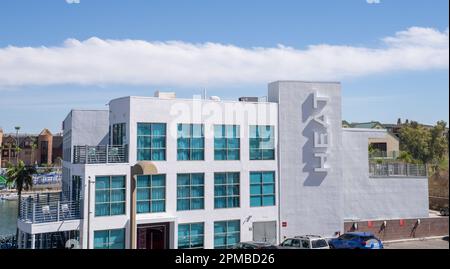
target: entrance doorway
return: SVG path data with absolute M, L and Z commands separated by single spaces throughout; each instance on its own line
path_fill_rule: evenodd
M 170 227 L 169 223 L 153 223 L 151 224 L 145 224 L 137 225 L 137 249 L 169 249 L 169 233 Z
M 260 242 L 267 242 L 272 244 L 276 244 L 276 221 L 271 221 L 267 222 L 253 222 L 253 241 Z

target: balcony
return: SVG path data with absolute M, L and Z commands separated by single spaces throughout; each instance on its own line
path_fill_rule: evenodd
M 102 145 L 98 146 L 74 146 L 73 157 L 73 164 L 96 164 L 119 163 L 128 163 L 128 145 L 113 146 L 111 145 Z
M 374 152 L 369 152 L 369 158 L 372 159 L 396 159 L 400 156 L 400 152 L 398 151 L 372 151 Z
M 19 216 L 19 220 L 24 222 L 33 224 L 64 221 L 67 220 L 76 220 L 81 218 L 80 209 L 80 200 L 66 200 L 60 192 L 58 193 L 37 194 L 27 197 L 23 197 L 21 201 Z
M 422 164 L 397 163 L 369 163 L 369 173 L 370 177 L 423 177 L 421 178 L 427 177 L 427 166 Z

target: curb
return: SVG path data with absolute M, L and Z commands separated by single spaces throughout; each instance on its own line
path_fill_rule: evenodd
M 384 240 L 383 244 L 396 243 L 404 242 L 415 241 L 421 241 L 437 239 L 442 239 L 449 236 L 450 235 L 443 235 L 441 236 L 424 237 L 420 238 L 404 239 L 393 240 L 385 241 Z

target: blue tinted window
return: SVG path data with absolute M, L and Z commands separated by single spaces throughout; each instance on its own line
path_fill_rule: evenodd
M 177 174 L 177 211 L 189 210 L 204 209 L 204 174 L 200 173 L 196 173 L 192 174 Z
M 104 216 L 121 215 L 125 214 L 125 202 L 126 200 L 125 195 L 126 191 L 125 180 L 126 176 L 102 176 L 100 177 L 96 177 L 95 186 L 95 216 Z
M 214 125 L 214 160 L 240 160 L 240 130 L 239 126 L 235 125 Z
M 198 249 L 204 247 L 204 223 L 191 223 L 189 224 L 178 224 L 178 249 Z
M 177 129 L 177 160 L 204 160 L 204 132 L 202 124 L 178 124 Z
M 125 229 L 116 229 L 112 230 L 106 230 L 94 231 L 94 249 L 125 249 Z
M 222 221 L 214 222 L 214 248 L 219 249 L 224 249 L 233 247 L 236 244 L 240 242 L 240 220 L 233 220 L 229 221 Z
M 166 179 L 165 175 L 142 175 L 137 177 L 137 196 L 136 201 L 137 205 L 137 213 L 144 213 L 165 212 L 165 203 L 166 199 L 165 195 L 166 189 Z
M 275 160 L 275 145 L 274 126 L 251 125 L 250 128 L 249 146 L 250 148 L 249 152 L 250 156 L 250 160 Z
M 250 206 L 253 207 L 267 206 L 271 206 L 275 205 L 275 172 L 250 172 Z
M 166 160 L 166 123 L 138 123 L 137 126 L 138 131 L 137 134 L 137 161 L 147 160 L 158 161 L 162 161 Z
M 237 172 L 229 172 L 225 173 L 214 173 L 214 207 L 218 209 L 219 208 L 229 208 L 240 207 L 240 174 Z

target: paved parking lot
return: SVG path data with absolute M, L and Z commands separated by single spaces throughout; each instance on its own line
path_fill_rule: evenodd
M 446 239 L 429 239 L 421 240 L 409 241 L 390 243 L 384 243 L 385 250 L 386 249 L 449 249 L 449 244 L 448 237 L 444 238 Z

